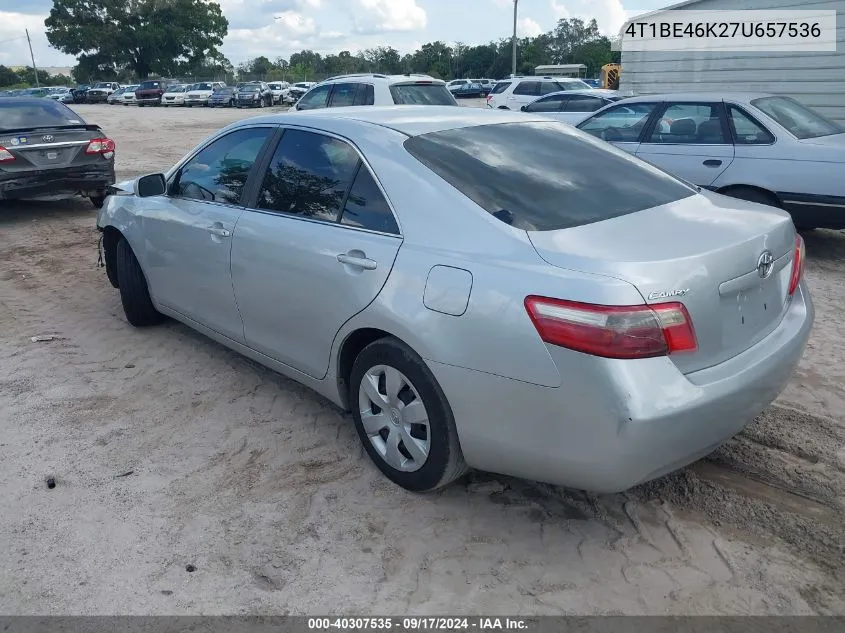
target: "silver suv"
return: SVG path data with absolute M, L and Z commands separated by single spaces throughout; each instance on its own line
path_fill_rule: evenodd
M 487 98 L 487 105 L 491 108 L 501 109 L 520 110 L 523 105 L 529 104 L 541 97 L 555 92 L 573 90 L 589 90 L 593 88 L 579 79 L 559 77 L 529 76 L 505 79 L 497 83 Z
M 443 81 L 421 74 L 389 75 L 373 73 L 371 74 L 354 74 L 332 77 L 311 88 L 294 106 L 293 110 L 308 110 L 331 107 L 374 105 L 458 105 Z

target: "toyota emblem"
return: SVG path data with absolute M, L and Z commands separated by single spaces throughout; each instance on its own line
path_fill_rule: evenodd
M 53 141 L 54 140 L 54 136 L 52 135 L 45 135 L 43 136 L 42 137 L 42 141 L 45 142 L 49 143 Z
M 757 264 L 757 272 L 759 277 L 764 279 L 769 277 L 773 271 L 774 257 L 770 251 L 766 250 L 759 256 Z

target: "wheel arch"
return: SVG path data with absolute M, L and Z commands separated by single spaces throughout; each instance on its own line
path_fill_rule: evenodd
M 355 360 L 363 349 L 375 341 L 385 338 L 394 338 L 414 349 L 408 343 L 392 333 L 376 327 L 360 327 L 346 334 L 339 345 L 336 358 L 335 376 L 338 394 L 342 407 L 345 411 L 350 411 L 349 382 Z
M 716 192 L 721 194 L 730 196 L 732 191 L 745 189 L 757 192 L 768 198 L 779 208 L 783 208 L 782 202 L 779 196 L 773 191 L 760 186 L 747 184 L 730 184 L 717 188 Z
M 107 276 L 111 284 L 115 288 L 119 288 L 119 281 L 117 271 L 117 246 L 120 239 L 124 237 L 120 230 L 110 224 L 103 228 L 102 245 L 103 243 L 103 257 Z

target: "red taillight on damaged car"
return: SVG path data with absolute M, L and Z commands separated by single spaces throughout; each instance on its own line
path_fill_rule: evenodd
M 0 163 L 5 162 L 10 162 L 15 160 L 14 155 L 1 145 L 0 148 Z
M 805 247 L 803 238 L 800 235 L 796 235 L 795 243 L 794 247 L 792 267 L 788 292 L 790 296 L 794 294 L 800 282 L 803 275 L 805 260 Z
M 105 154 L 114 153 L 115 149 L 115 145 L 114 141 L 108 138 L 97 138 L 91 140 L 85 150 L 86 154 Z
M 606 306 L 533 296 L 525 298 L 525 307 L 541 338 L 546 342 L 596 356 L 621 359 L 648 358 L 698 349 L 691 318 L 682 303 L 667 303 L 650 306 L 645 305 L 627 306 Z

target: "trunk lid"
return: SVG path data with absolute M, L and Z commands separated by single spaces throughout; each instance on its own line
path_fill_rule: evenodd
M 0 144 L 15 156 L 16 160 L 2 165 L 3 169 L 7 171 L 28 170 L 34 168 L 52 168 L 70 166 L 80 154 L 84 152 L 90 140 L 103 135 L 96 126 L 81 126 L 70 128 L 44 128 L 32 129 L 26 132 L 0 132 Z
M 685 305 L 692 319 L 698 343 L 698 351 L 671 355 L 672 359 L 682 372 L 689 373 L 721 363 L 751 347 L 773 331 L 781 321 L 788 305 L 788 290 L 795 236 L 794 226 L 788 214 L 768 207 L 704 191 L 700 194 L 662 206 L 600 222 L 556 231 L 528 232 L 529 237 L 539 255 L 551 265 L 612 276 L 634 284 L 648 305 L 679 301 Z M 765 252 L 771 253 L 771 272 L 763 278 L 757 270 Z

